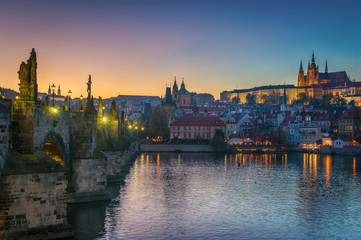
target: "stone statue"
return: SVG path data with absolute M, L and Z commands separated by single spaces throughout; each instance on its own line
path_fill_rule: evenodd
M 23 62 L 21 64 L 18 72 L 20 81 L 19 88 L 20 94 L 19 99 L 26 100 L 37 100 L 37 70 L 36 53 L 33 47 L 29 59 L 28 58 L 27 63 Z
M 89 79 L 87 83 L 87 88 L 88 96 L 88 100 L 90 100 L 91 96 L 91 83 L 92 85 L 91 76 L 89 73 Z
M 98 116 L 99 118 L 103 117 L 103 102 L 101 96 L 99 96 L 99 107 Z

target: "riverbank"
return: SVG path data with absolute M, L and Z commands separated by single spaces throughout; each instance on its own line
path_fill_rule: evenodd
M 218 152 L 209 145 L 200 145 L 180 144 L 141 144 L 139 149 L 143 152 Z

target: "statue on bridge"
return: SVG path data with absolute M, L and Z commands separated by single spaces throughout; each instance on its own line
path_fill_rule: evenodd
M 91 76 L 89 73 L 89 78 L 87 84 L 87 94 L 88 92 L 86 107 L 85 111 L 89 113 L 90 112 L 96 113 L 97 112 L 94 106 L 94 100 L 91 94 L 91 86 L 92 82 L 91 80 Z
M 87 84 L 87 91 L 88 95 L 87 100 L 88 102 L 91 98 L 91 87 L 92 81 L 91 80 L 91 76 L 89 73 L 89 78 Z
M 36 53 L 34 48 L 33 48 L 27 61 L 27 63 L 23 62 L 21 64 L 18 72 L 20 81 L 19 87 L 20 93 L 19 99 L 26 100 L 37 100 L 37 93 L 38 89 L 37 82 L 37 68 Z

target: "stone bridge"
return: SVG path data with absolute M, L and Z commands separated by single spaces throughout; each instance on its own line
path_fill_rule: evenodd
M 38 100 L 36 72 L 37 68 L 36 54 L 33 49 L 27 62 L 21 64 L 19 72 L 20 86 L 20 93 L 17 99 L 12 100 L 0 99 L 0 185 L 0 237 L 15 237 L 19 234 L 34 228 L 45 228 L 56 225 L 61 237 L 71 234 L 71 227 L 67 223 L 67 204 L 88 201 L 109 199 L 109 195 L 105 191 L 107 183 L 107 176 L 109 172 L 115 173 L 114 169 L 109 169 L 108 165 L 116 169 L 114 157 L 110 157 L 111 161 L 101 152 L 97 148 L 98 113 L 94 107 L 91 91 L 91 77 L 89 77 L 87 90 L 88 94 L 85 108 L 69 110 L 67 106 L 61 108 L 53 106 L 45 106 Z

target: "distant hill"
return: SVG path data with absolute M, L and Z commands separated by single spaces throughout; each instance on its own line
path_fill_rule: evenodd
M 0 92 L 1 96 L 3 96 L 7 99 L 15 99 L 15 98 L 19 93 L 11 89 L 4 88 L 0 87 Z
M 0 92 L 1 96 L 3 96 L 7 99 L 15 99 L 16 96 L 19 95 L 19 92 L 15 91 L 11 89 L 5 88 L 0 87 Z M 48 94 L 39 92 L 38 94 L 38 98 L 42 99 L 43 98 Z

